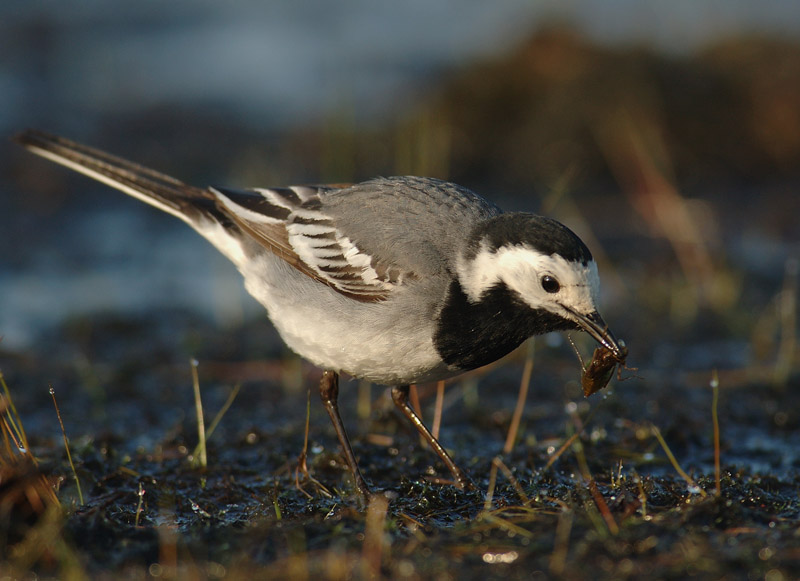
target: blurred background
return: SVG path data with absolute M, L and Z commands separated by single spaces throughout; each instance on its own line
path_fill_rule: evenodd
M 508 208 L 543 212 L 564 221 L 585 239 L 600 261 L 605 317 L 631 347 L 632 361 L 644 370 L 727 368 L 736 381 L 756 376 L 785 385 L 796 366 L 797 255 L 800 233 L 800 7 L 795 1 L 645 2 L 631 0 L 551 2 L 417 1 L 379 4 L 362 0 L 274 2 L 11 2 L 0 5 L 0 134 L 8 136 L 28 126 L 58 133 L 129 158 L 196 184 L 247 186 L 356 181 L 379 175 L 420 174 L 455 180 Z M 0 349 L 9 354 L 35 350 L 42 334 L 68 321 L 109 313 L 133 317 L 163 309 L 213 318 L 215 326 L 230 329 L 263 317 L 263 310 L 245 294 L 233 268 L 197 235 L 170 217 L 24 152 L 4 139 L 0 143 Z

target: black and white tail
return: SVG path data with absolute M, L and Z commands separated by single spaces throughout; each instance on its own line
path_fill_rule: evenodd
M 359 249 L 351 239 L 338 231 L 332 218 L 321 211 L 321 196 L 340 189 L 340 186 L 299 186 L 255 189 L 203 188 L 188 185 L 172 177 L 97 149 L 37 130 L 29 130 L 14 137 L 15 141 L 32 152 L 108 185 L 183 220 L 215 246 L 245 274 L 253 253 L 268 251 L 278 256 L 302 273 L 356 300 L 371 302 L 385 299 L 390 291 L 404 276 L 411 277 L 379 263 Z
M 100 150 L 57 136 L 35 130 L 29 130 L 14 136 L 13 140 L 32 152 L 110 186 L 181 219 L 205 237 L 238 266 L 243 258 L 241 245 L 242 237 L 241 229 L 219 206 L 217 196 L 209 189 L 188 185 L 175 178 Z

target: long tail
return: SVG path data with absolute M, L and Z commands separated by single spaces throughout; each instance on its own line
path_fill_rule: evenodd
M 209 190 L 188 185 L 174 178 L 143 166 L 67 139 L 36 130 L 27 130 L 11 138 L 16 142 L 32 152 L 108 185 L 175 216 L 197 228 L 198 220 L 212 218 L 219 220 L 214 196 Z
M 211 190 L 188 185 L 172 177 L 129 161 L 61 137 L 34 130 L 29 130 L 13 136 L 13 140 L 32 152 L 108 185 L 181 219 L 203 236 L 239 267 L 243 265 L 245 257 L 243 243 L 246 237 L 224 208 L 220 207 L 218 199 Z

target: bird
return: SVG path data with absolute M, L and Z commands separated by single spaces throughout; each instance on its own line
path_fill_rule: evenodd
M 338 407 L 340 373 L 390 387 L 393 401 L 451 472 L 455 487 L 474 490 L 472 480 L 462 471 L 408 403 L 410 385 L 449 378 L 500 359 L 530 337 L 555 331 L 583 330 L 618 359 L 624 351 L 598 312 L 599 279 L 597 266 L 587 245 L 570 229 L 554 219 L 526 212 L 507 212 L 465 187 L 430 177 L 381 177 L 350 185 L 310 185 L 258 188 L 197 187 L 127 160 L 59 136 L 29 129 L 11 138 L 27 150 L 108 185 L 183 220 L 232 261 L 243 277 L 246 289 L 264 308 L 284 342 L 296 353 L 321 369 L 320 397 L 334 427 L 357 492 L 364 499 L 373 493 L 359 468 Z

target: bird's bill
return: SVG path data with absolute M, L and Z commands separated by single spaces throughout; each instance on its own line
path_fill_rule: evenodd
M 623 357 L 623 352 L 621 346 L 609 329 L 608 326 L 598 312 L 595 311 L 587 315 L 579 313 L 573 311 L 576 321 L 580 328 L 588 333 L 603 346 L 611 350 L 616 357 Z

